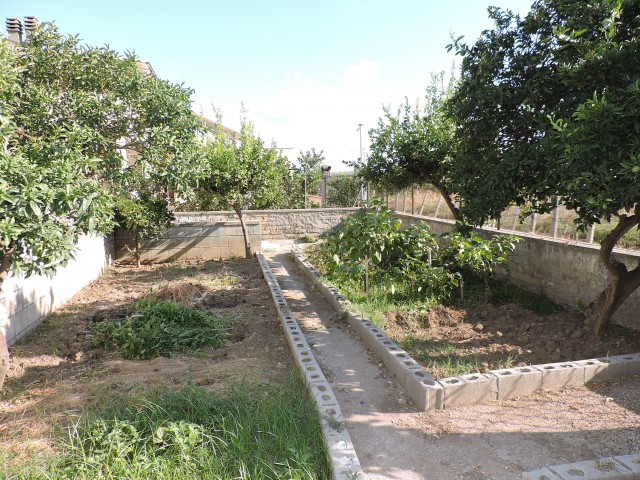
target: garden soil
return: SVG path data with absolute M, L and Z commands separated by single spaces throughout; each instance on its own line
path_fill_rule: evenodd
M 56 450 L 56 440 L 70 420 L 116 394 L 142 392 L 165 388 L 177 388 L 188 380 L 215 391 L 241 380 L 264 382 L 289 373 L 293 365 L 270 295 L 256 260 L 233 260 L 221 262 L 195 262 L 142 267 L 116 266 L 81 292 L 29 336 L 11 349 L 13 363 L 0 399 L 0 449 L 16 462 L 27 462 L 39 453 Z M 640 451 L 640 378 L 558 391 L 545 391 L 528 398 L 431 413 L 418 412 L 390 375 L 316 291 L 308 286 L 285 251 L 272 244 L 273 250 L 266 251 L 287 298 L 341 404 L 350 433 L 368 479 L 517 479 L 523 471 L 548 465 Z M 132 361 L 91 345 L 87 324 L 107 318 L 124 317 L 138 297 L 146 294 L 194 305 L 236 321 L 230 334 L 231 344 L 221 349 L 146 361 Z

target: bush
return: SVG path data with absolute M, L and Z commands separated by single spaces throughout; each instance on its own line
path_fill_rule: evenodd
M 170 356 L 178 353 L 196 350 L 204 346 L 221 347 L 227 344 L 226 335 L 229 325 L 227 320 L 215 317 L 202 311 L 170 302 L 144 299 L 136 304 L 133 314 L 123 320 L 107 320 L 90 325 L 90 329 L 94 334 L 94 345 L 120 349 L 126 359 L 149 359 L 161 356 Z

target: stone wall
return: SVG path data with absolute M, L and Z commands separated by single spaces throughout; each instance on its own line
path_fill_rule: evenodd
M 516 249 L 509 257 L 505 268 L 497 268 L 496 273 L 524 289 L 547 296 L 557 302 L 574 308 L 587 305 L 596 298 L 607 286 L 607 272 L 598 259 L 599 245 L 579 243 L 522 233 L 517 233 L 523 240 L 516 245 Z M 613 323 L 640 331 L 640 290 L 636 290 L 625 302 L 613 318 Z M 451 231 L 454 226 L 452 221 L 397 213 L 405 227 L 416 223 L 427 222 L 433 234 L 439 234 Z M 640 259 L 640 252 L 625 250 L 616 250 L 616 256 L 630 268 L 636 267 Z M 477 229 L 482 235 L 503 234 L 513 234 L 513 232 L 504 232 L 489 228 Z
M 158 238 L 142 241 L 141 260 L 145 263 L 154 263 L 181 260 L 206 259 L 204 260 L 245 256 L 245 246 L 240 221 L 213 221 L 209 223 L 201 222 L 179 223 L 169 228 Z M 115 257 L 117 261 L 134 262 L 134 257 L 131 252 L 135 248 L 131 232 L 124 230 L 118 230 L 115 236 Z M 259 251 L 261 247 L 261 223 L 255 220 L 246 221 L 252 251 Z
M 75 294 L 91 282 L 99 277 L 112 260 L 114 247 L 113 236 L 104 237 L 100 236 L 83 236 L 78 241 L 75 259 L 70 261 L 66 266 L 58 269 L 55 275 L 51 277 L 36 275 L 27 278 L 11 275 L 5 280 L 0 297 L 0 331 L 5 334 L 7 342 L 11 345 L 38 326 L 53 310 L 66 302 Z
M 244 211 L 244 218 L 248 221 L 257 221 L 262 224 L 262 239 L 298 239 L 306 235 L 317 236 L 338 224 L 341 219 L 355 212 L 356 208 L 327 209 L 319 208 L 317 209 L 282 210 L 250 210 Z M 214 211 L 210 212 L 180 212 L 175 214 L 174 226 L 194 222 L 201 223 L 212 223 L 224 221 L 237 221 L 237 217 L 233 211 Z

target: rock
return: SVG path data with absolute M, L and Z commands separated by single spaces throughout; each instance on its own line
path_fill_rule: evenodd
M 503 333 L 500 331 L 496 331 L 496 336 L 500 338 L 503 337 Z
M 570 334 L 569 338 L 574 339 L 579 339 L 584 337 L 584 332 L 581 328 L 577 328 L 574 332 Z
M 483 331 L 484 329 L 484 325 L 481 323 L 476 323 L 478 324 L 474 325 L 473 330 L 479 333 Z

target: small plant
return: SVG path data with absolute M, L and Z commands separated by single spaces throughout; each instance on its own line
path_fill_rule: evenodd
M 607 472 L 612 471 L 614 468 L 614 464 L 613 460 L 609 459 L 599 459 L 595 460 L 594 465 L 595 469 L 600 471 Z
M 107 320 L 90 325 L 90 329 L 95 335 L 93 339 L 94 345 L 120 349 L 124 357 L 130 359 L 148 359 L 160 356 L 168 356 L 183 352 L 196 350 L 207 345 L 216 348 L 227 345 L 226 334 L 230 322 L 199 310 L 170 302 L 144 299 L 137 303 L 132 314 L 122 320 Z

